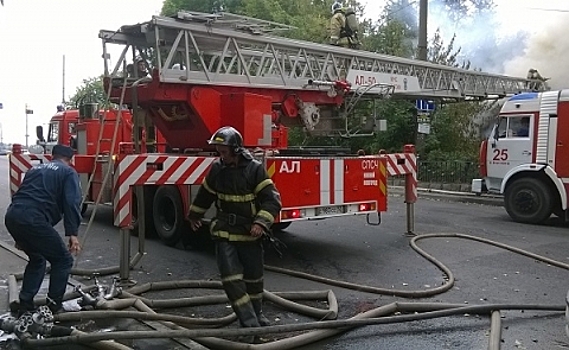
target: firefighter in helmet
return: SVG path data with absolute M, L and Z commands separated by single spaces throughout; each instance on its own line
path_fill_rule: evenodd
M 262 163 L 254 159 L 250 152 L 244 148 L 242 135 L 234 127 L 222 127 L 213 134 L 208 143 L 215 146 L 220 158 L 214 162 L 190 207 L 189 218 L 192 230 L 197 231 L 202 225 L 201 219 L 214 201 L 217 211 L 215 219 L 210 223 L 210 232 L 216 244 L 216 258 L 223 286 L 231 305 L 239 320 L 242 327 L 267 326 L 269 322 L 262 312 L 263 278 L 263 255 L 262 236 L 269 231 L 281 208 L 280 195 L 269 177 Z M 251 337 L 248 341 L 254 341 Z
M 344 8 L 341 3 L 341 2 L 337 1 L 333 3 L 331 10 L 332 14 L 329 27 L 330 44 L 344 47 L 357 49 L 360 45 L 358 34 L 358 25 L 355 12 L 350 8 Z
M 128 74 L 129 72 L 129 77 L 134 78 L 141 78 L 149 76 L 148 67 L 146 62 L 141 56 L 137 56 L 134 61 L 134 64 L 130 64 L 127 66 Z
M 546 78 L 541 75 L 536 69 L 532 68 L 528 69 L 527 79 L 533 81 L 529 82 L 528 87 L 533 90 L 538 90 L 546 88 L 546 84 L 544 83 L 550 78 Z

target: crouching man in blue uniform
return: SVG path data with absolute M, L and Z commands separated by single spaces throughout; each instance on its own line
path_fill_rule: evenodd
M 73 262 L 72 254 L 76 254 L 81 248 L 77 237 L 81 218 L 81 191 L 77 172 L 70 165 L 74 152 L 70 147 L 55 144 L 52 151 L 52 162 L 36 165 L 27 172 L 21 185 L 14 195 L 5 215 L 5 225 L 16 243 L 16 247 L 24 251 L 29 256 L 29 261 L 25 269 L 23 281 L 19 296 L 19 310 L 17 305 L 10 305 L 12 310 L 20 315 L 26 312 L 35 310 L 34 299 L 40 288 L 45 274 L 46 260 L 50 262 L 51 268 L 47 304 L 53 313 L 62 312 L 62 303 Z M 61 219 L 63 214 L 65 235 L 70 238 L 67 246 L 54 227 Z

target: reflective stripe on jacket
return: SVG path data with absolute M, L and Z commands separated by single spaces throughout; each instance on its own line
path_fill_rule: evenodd
M 194 219 L 200 219 L 211 205 L 214 202 L 217 210 L 224 213 L 213 220 L 210 227 L 212 235 L 232 241 L 248 241 L 258 239 L 250 235 L 251 224 L 256 223 L 269 230 L 281 208 L 280 196 L 262 164 L 256 160 L 240 156 L 238 166 L 225 166 L 221 160 L 216 160 L 201 186 L 196 197 L 190 207 L 189 218 Z M 233 221 L 227 218 L 231 215 L 240 219 Z

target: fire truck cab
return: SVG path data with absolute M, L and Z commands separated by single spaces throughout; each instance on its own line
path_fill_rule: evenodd
M 503 194 L 506 211 L 514 221 L 528 223 L 541 223 L 553 214 L 567 220 L 567 201 L 569 186 L 569 90 L 555 91 L 522 93 L 508 98 L 501 109 L 496 123 L 488 139 L 482 142 L 480 150 L 480 167 L 482 178 L 472 180 L 472 192 L 479 193 L 485 191 Z
M 40 125 L 36 127 L 37 139 L 37 144 L 43 147 L 43 152 L 49 154 L 54 144 L 63 144 L 71 147 L 76 150 L 78 155 L 95 155 L 97 151 L 97 143 L 99 143 L 99 154 L 118 153 L 120 142 L 130 142 L 133 138 L 133 131 L 134 125 L 131 112 L 127 109 L 122 109 L 119 114 L 119 109 L 100 109 L 96 103 L 81 104 L 80 109 L 68 109 L 58 106 L 57 112 L 50 120 L 46 137 L 44 135 L 43 127 Z M 144 141 L 143 145 L 146 152 L 164 152 L 166 143 L 163 136 L 151 126 L 138 133 Z M 116 139 L 113 152 L 109 152 L 117 118 L 119 118 Z
M 43 126 L 39 125 L 36 128 L 37 144 L 43 147 L 44 152 L 51 153 L 52 147 L 56 144 L 63 144 L 69 146 L 73 146 L 75 135 L 76 137 L 76 126 L 79 119 L 79 115 L 78 110 L 66 109 L 62 106 L 57 106 L 57 113 L 51 118 L 48 126 L 47 135 L 44 136 Z

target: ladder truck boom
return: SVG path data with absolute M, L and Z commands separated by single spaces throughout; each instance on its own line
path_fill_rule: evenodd
M 466 70 L 448 66 L 281 37 L 271 34 L 277 31 L 290 30 L 289 26 L 226 13 L 210 14 L 191 12 L 179 12 L 175 18 L 155 16 L 149 21 L 121 27 L 118 31 L 100 31 L 99 36 L 103 40 L 106 82 L 115 88 L 111 95 L 116 103 L 121 94 L 122 78 L 119 74 L 126 64 L 126 55 L 130 48 L 134 55 L 144 56 L 152 71 L 152 83 L 138 87 L 139 103 L 147 108 L 178 99 L 181 104 L 172 115 L 166 116 L 167 111 L 153 112 L 156 120 L 176 120 L 184 117 L 178 111 L 187 110 L 208 126 L 192 124 L 184 127 L 201 129 L 200 135 L 206 136 L 216 130 L 217 125 L 209 125 L 211 119 L 219 118 L 206 115 L 212 108 L 201 108 L 197 100 L 188 108 L 185 96 L 216 96 L 238 91 L 267 96 L 272 102 L 271 124 L 301 125 L 312 135 L 349 137 L 372 134 L 377 123 L 372 117 L 362 116 L 362 123 L 354 125 L 354 107 L 362 100 L 375 100 L 391 96 L 410 99 L 423 98 L 450 100 L 481 99 L 506 96 L 536 89 L 534 80 Z M 114 67 L 110 67 L 107 44 L 118 44 L 124 48 Z M 190 142 L 174 142 L 177 148 L 194 148 L 198 146 Z M 180 92 L 175 99 L 167 90 L 175 86 Z M 124 102 L 131 105 L 132 94 L 127 91 Z M 158 125 L 162 132 L 168 127 Z
M 354 87 L 377 82 L 395 86 L 392 94 L 413 97 L 448 98 L 486 98 L 490 96 L 502 96 L 528 91 L 532 80 L 467 70 L 416 60 L 280 37 L 270 35 L 271 30 L 260 29 L 266 21 L 223 13 L 214 15 L 180 12 L 176 18 L 154 16 L 151 21 L 131 26 L 124 26 L 118 31 L 101 31 L 100 36 L 105 42 L 144 47 L 158 46 L 163 50 L 156 58 L 160 82 L 240 86 L 252 88 L 279 89 L 312 89 L 307 84 L 308 80 L 329 81 L 338 80 L 345 69 L 346 79 Z M 175 62 L 190 67 L 184 73 L 172 68 Z M 178 54 L 185 55 L 183 62 L 175 61 Z M 368 93 L 377 93 L 373 88 Z

